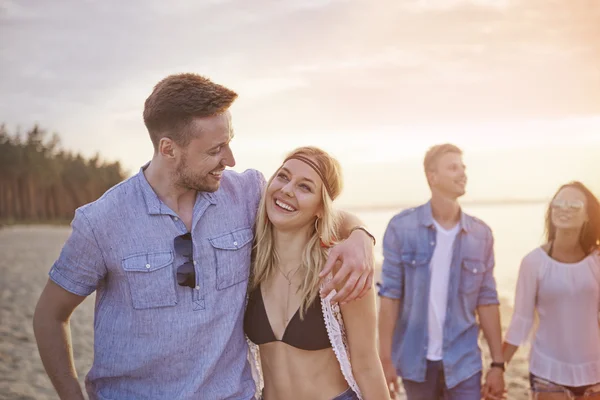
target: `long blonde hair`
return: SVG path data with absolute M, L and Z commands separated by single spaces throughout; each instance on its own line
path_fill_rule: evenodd
M 289 153 L 286 158 L 297 155 L 307 157 L 316 163 L 322 175 L 326 180 L 331 192 L 331 197 L 323 184 L 321 192 L 323 212 L 321 218 L 317 218 L 310 238 L 303 252 L 299 271 L 303 273 L 303 279 L 298 289 L 301 295 L 300 316 L 302 319 L 305 311 L 315 299 L 319 292 L 320 281 L 319 274 L 327 259 L 328 250 L 326 246 L 336 243 L 339 220 L 337 213 L 333 210 L 333 200 L 338 197 L 342 189 L 342 181 L 341 166 L 337 160 L 324 151 L 316 147 L 308 146 L 298 148 Z M 279 256 L 274 246 L 274 233 L 273 226 L 267 215 L 266 207 L 267 203 L 266 194 L 263 194 L 257 214 L 255 241 L 253 249 L 252 275 L 250 287 L 252 291 L 271 277 L 278 270 Z M 267 182 L 268 188 L 279 171 L 279 168 Z

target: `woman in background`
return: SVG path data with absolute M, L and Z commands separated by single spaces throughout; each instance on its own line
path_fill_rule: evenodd
M 528 338 L 537 312 L 539 323 L 531 349 L 529 364 L 531 389 L 536 399 L 569 399 L 597 392 L 600 385 L 600 329 L 598 320 L 600 309 L 600 257 L 598 253 L 600 237 L 600 205 L 598 200 L 581 182 L 572 182 L 560 187 L 547 209 L 546 218 L 547 239 L 545 244 L 526 255 L 522 261 L 516 291 L 514 314 L 504 342 L 504 359 L 509 362 L 517 350 Z

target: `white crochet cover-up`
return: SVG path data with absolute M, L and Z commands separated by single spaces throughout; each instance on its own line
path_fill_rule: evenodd
M 337 293 L 334 289 L 326 298 L 322 298 L 321 301 L 323 316 L 330 343 L 339 363 L 341 371 L 350 388 L 356 393 L 358 398 L 362 400 L 363 398 L 357 383 L 353 375 L 347 338 L 340 308 L 338 303 L 331 304 L 330 300 Z M 259 399 L 264 385 L 258 345 L 254 344 L 247 338 L 249 349 L 249 358 L 252 369 L 252 374 L 256 384 L 256 398 Z M 331 273 L 320 286 L 322 290 L 323 285 L 332 279 Z

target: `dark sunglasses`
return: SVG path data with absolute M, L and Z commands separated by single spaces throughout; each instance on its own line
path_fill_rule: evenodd
M 192 288 L 196 288 L 196 279 L 195 270 L 193 262 L 193 244 L 191 235 L 188 231 L 188 233 L 178 236 L 174 238 L 174 248 L 176 254 L 187 258 L 188 260 L 177 268 L 177 281 L 180 286 L 186 286 Z

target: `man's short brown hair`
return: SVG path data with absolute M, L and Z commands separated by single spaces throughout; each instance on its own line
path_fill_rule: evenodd
M 462 150 L 456 146 L 452 144 L 447 143 L 443 144 L 432 146 L 427 152 L 424 159 L 424 170 L 426 174 L 435 168 L 439 159 L 444 155 L 450 153 L 454 153 L 462 155 Z
M 168 137 L 181 146 L 186 146 L 192 138 L 192 134 L 188 128 L 193 119 L 197 117 L 208 117 L 220 114 L 226 111 L 237 97 L 237 93 L 202 76 L 191 73 L 183 73 L 169 76 L 160 81 L 146 100 L 143 115 L 144 121 L 150 135 L 155 151 L 158 149 L 158 144 L 161 138 Z

